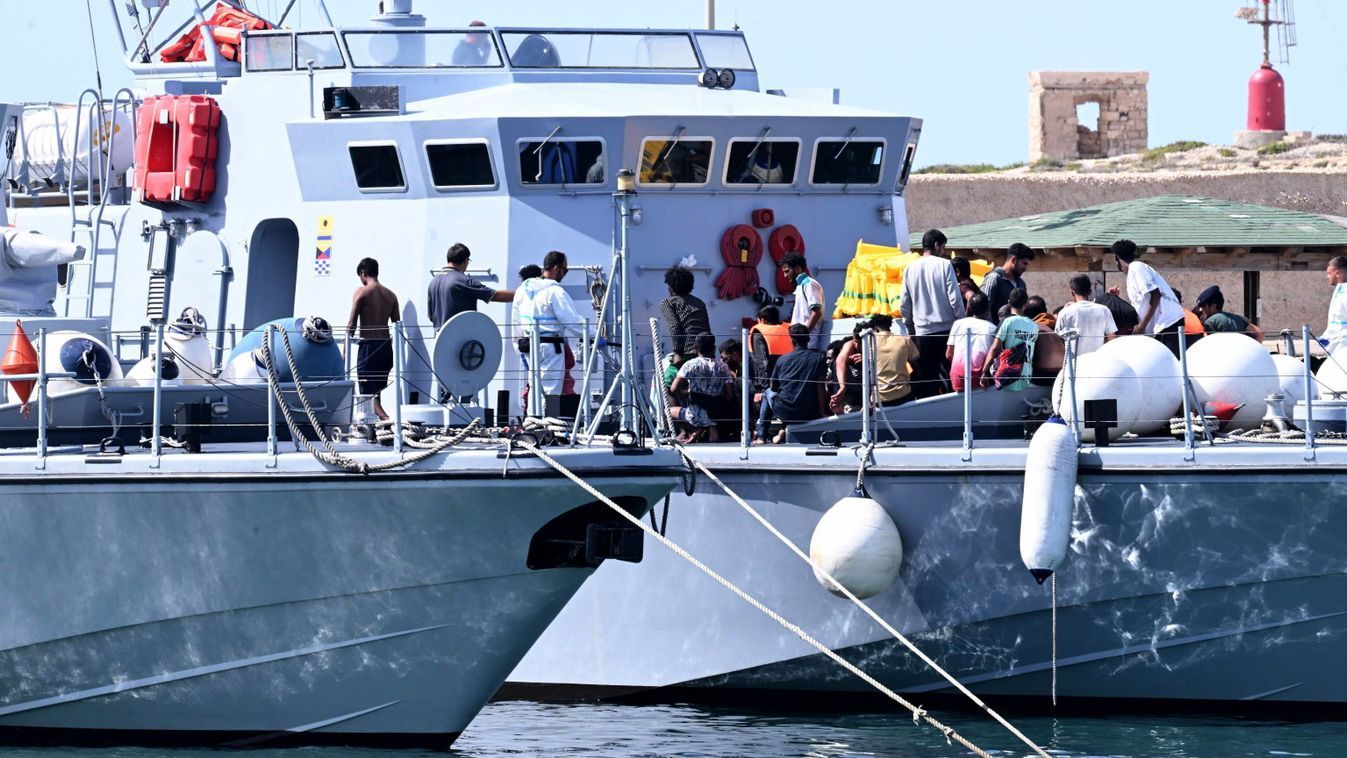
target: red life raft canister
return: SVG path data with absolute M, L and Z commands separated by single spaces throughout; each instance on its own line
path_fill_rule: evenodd
M 206 95 L 166 96 L 145 98 L 137 113 L 137 133 L 135 149 L 137 198 L 142 202 L 185 202 L 204 203 L 210 199 L 216 187 L 216 160 L 218 156 L 218 132 L 222 114 L 217 101 Z

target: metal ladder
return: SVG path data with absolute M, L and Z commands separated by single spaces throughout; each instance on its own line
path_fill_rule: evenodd
M 66 291 L 63 316 L 92 318 L 102 231 L 105 226 L 116 233 L 117 221 L 105 218 L 110 196 L 111 161 L 117 138 L 117 129 L 109 129 L 106 138 L 106 150 L 94 146 L 103 140 L 99 131 L 103 128 L 105 112 L 115 114 L 121 106 L 131 113 L 131 139 L 134 146 L 137 127 L 135 111 L 138 104 L 134 93 L 128 88 L 121 88 L 109 102 L 97 90 L 89 89 L 82 92 L 77 103 L 75 129 L 78 136 L 87 109 L 89 121 L 90 156 L 89 177 L 83 192 L 83 207 L 77 201 L 80 191 L 75 188 L 73 181 L 67 182 L 65 187 L 71 214 L 71 243 L 78 244 L 87 241 L 85 258 L 68 264 L 66 280 Z M 73 302 L 83 303 L 82 309 L 73 309 Z M 134 176 L 134 161 L 127 171 Z M 98 179 L 95 193 L 95 175 Z

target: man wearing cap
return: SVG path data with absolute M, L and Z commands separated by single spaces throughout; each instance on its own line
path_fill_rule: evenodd
M 1255 324 L 1236 314 L 1228 313 L 1223 310 L 1225 302 L 1223 294 L 1218 286 L 1213 285 L 1205 289 L 1199 294 L 1194 309 L 1203 320 L 1203 325 L 1207 333 L 1226 332 L 1243 333 L 1261 342 L 1264 337 L 1263 330 Z

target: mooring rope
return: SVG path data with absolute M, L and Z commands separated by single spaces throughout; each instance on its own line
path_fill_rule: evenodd
M 1048 758 L 1048 754 L 968 689 L 871 608 L 816 563 L 756 510 L 722 481 L 700 461 L 690 455 L 684 447 L 676 444 L 676 448 L 699 470 L 724 491 L 743 509 L 808 565 L 831 586 L 835 586 L 843 595 L 934 671 L 940 675 L 966 697 L 1043 758 Z
M 1053 708 L 1057 707 L 1057 677 L 1058 673 L 1057 660 L 1057 612 L 1058 608 L 1057 597 L 1057 576 L 1055 571 L 1051 577 L 1051 599 L 1052 603 L 1051 624 L 1051 696 Z
M 334 445 L 322 431 L 322 426 L 311 406 L 299 376 L 297 365 L 286 331 L 272 325 L 262 341 L 261 351 L 268 382 L 292 436 L 316 459 L 324 463 L 350 471 L 365 474 L 373 472 L 395 470 L 429 458 L 450 447 L 458 444 L 478 431 L 481 422 L 476 419 L 458 434 L 441 438 L 431 445 L 396 460 L 377 464 L 371 464 L 351 458 L 337 451 Z M 291 372 L 296 393 L 300 399 L 308 420 L 325 449 L 318 449 L 303 433 L 282 393 L 280 381 L 270 347 L 272 330 L 281 332 L 281 340 Z
M 707 566 L 668 538 L 654 530 L 641 519 L 631 514 L 535 445 L 518 438 L 513 444 L 527 450 L 634 525 L 733 593 L 741 599 L 791 632 L 848 671 L 912 713 L 914 722 L 922 720 L 940 731 L 947 741 L 956 742 L 981 758 L 991 758 L 990 754 L 927 713 L 925 709 L 913 704 L 811 636 L 801 628 L 789 621 Z M 1022 739 L 1037 751 L 1039 755 L 1048 758 L 1047 754 L 1020 735 Z

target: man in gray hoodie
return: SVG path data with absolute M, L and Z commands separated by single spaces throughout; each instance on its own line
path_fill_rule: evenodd
M 900 309 L 909 331 L 913 336 L 918 352 L 918 374 L 923 380 L 914 387 L 914 397 L 921 398 L 940 394 L 947 390 L 949 365 L 945 358 L 945 344 L 954 321 L 965 316 L 965 309 L 954 268 L 944 254 L 947 237 L 937 229 L 925 232 L 922 241 L 922 257 L 907 266 L 904 272 L 900 303 Z

